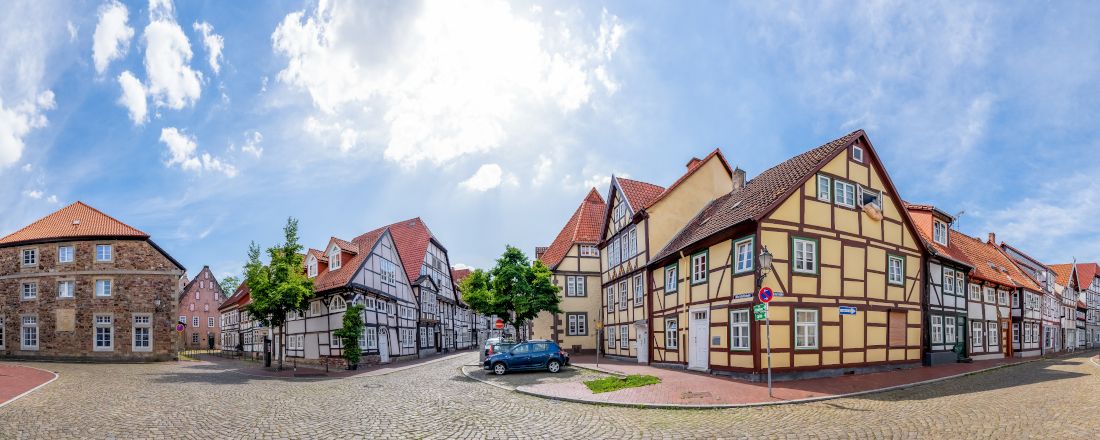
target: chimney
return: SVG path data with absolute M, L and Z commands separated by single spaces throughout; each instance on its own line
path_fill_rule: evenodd
M 733 186 L 733 192 L 744 188 L 746 180 L 746 172 L 738 167 L 732 172 Z
M 548 250 L 548 247 L 536 247 L 535 254 L 535 258 L 540 260 L 544 253 Z
M 690 170 L 699 163 L 702 161 L 697 157 L 693 157 L 686 165 L 687 169 Z
M 993 245 L 997 244 L 996 240 L 996 236 L 994 232 L 989 232 L 988 235 L 988 243 Z

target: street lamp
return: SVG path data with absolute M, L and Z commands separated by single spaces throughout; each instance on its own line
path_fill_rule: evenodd
M 766 246 L 763 246 L 758 260 L 760 273 L 757 279 L 756 286 L 756 290 L 759 292 L 765 279 L 772 268 L 773 255 L 767 250 Z M 765 309 L 765 325 L 767 349 L 768 387 L 769 397 L 773 397 L 772 386 L 772 371 L 771 360 L 770 337 L 770 318 L 767 313 L 767 309 Z M 763 304 L 767 307 L 767 303 Z
M 773 256 L 764 245 L 759 256 L 760 270 L 760 275 L 757 282 L 757 288 L 759 289 L 767 275 L 768 275 L 772 268 Z

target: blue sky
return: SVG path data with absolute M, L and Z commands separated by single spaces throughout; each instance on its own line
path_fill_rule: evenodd
M 240 271 L 249 241 L 273 245 L 287 216 L 300 218 L 304 244 L 321 248 L 332 235 L 347 239 L 384 224 L 420 215 L 450 251 L 452 263 L 488 267 L 507 242 L 528 251 L 549 243 L 592 185 L 605 194 L 611 173 L 668 186 L 689 159 L 718 147 L 751 177 L 778 162 L 857 128 L 865 128 L 904 198 L 959 212 L 963 232 L 982 237 L 989 231 L 1048 262 L 1100 259 L 1100 164 L 1100 80 L 1100 3 L 702 2 L 684 8 L 670 2 L 353 2 L 349 1 L 183 2 L 48 1 L 15 1 L 0 16 L 0 233 L 6 234 L 64 205 L 80 199 L 143 230 L 195 273 L 208 264 L 219 276 Z

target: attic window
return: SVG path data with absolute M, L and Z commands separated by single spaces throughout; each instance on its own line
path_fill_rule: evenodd
M 947 224 L 937 219 L 934 219 L 934 223 L 933 240 L 937 243 L 946 246 L 948 245 L 948 231 Z
M 863 152 L 863 148 L 857 144 L 852 145 L 852 160 L 859 162 L 864 162 Z
M 311 254 L 307 260 L 307 271 L 308 277 L 313 277 L 317 276 L 318 269 L 317 258 Z
M 329 266 L 330 270 L 335 270 L 341 268 L 341 260 L 340 255 L 341 251 L 338 246 L 334 246 L 330 249 L 329 258 Z
M 76 219 L 72 221 L 72 225 L 78 225 L 82 222 L 78 219 Z

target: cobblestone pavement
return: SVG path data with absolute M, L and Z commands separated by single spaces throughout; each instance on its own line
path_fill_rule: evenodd
M 203 363 L 132 365 L 77 364 L 32 364 L 61 373 L 57 381 L 0 410 L 0 438 L 581 438 L 1095 438 L 1100 429 L 1096 395 L 1100 395 L 1100 368 L 1083 357 L 1040 361 L 912 389 L 816 403 L 763 408 L 716 410 L 662 410 L 596 406 L 550 401 L 506 391 L 465 378 L 459 371 L 460 364 L 476 362 L 472 354 L 380 376 L 313 381 L 256 378 L 233 373 L 223 365 Z

